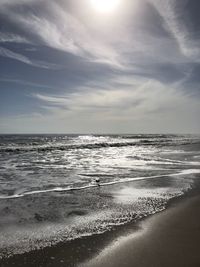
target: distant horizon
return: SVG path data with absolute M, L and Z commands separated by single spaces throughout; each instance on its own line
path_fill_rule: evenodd
M 0 135 L 200 135 L 200 133 L 176 133 L 171 132 L 167 133 L 159 132 L 158 133 L 148 132 L 140 133 L 142 132 L 132 133 L 116 133 L 112 132 L 108 133 L 99 133 L 95 132 L 91 133 L 72 133 L 54 133 L 56 132 L 48 133 L 43 132 L 33 133 L 23 132 L 25 133 L 20 132 L 22 133 L 0 133 Z

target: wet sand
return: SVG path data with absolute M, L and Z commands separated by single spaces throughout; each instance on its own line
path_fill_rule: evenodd
M 170 205 L 167 210 L 154 215 L 147 218 L 138 223 L 131 223 L 117 227 L 111 231 L 102 234 L 86 237 L 65 243 L 61 243 L 53 247 L 48 247 L 40 250 L 34 251 L 20 255 L 16 255 L 8 259 L 0 260 L 0 267 L 22 266 L 25 267 L 68 267 L 72 266 L 97 267 L 103 266 L 106 267 L 120 267 L 124 266 L 131 267 L 166 267 L 200 267 L 200 195 L 189 197 L 173 201 Z
M 119 238 L 119 239 L 108 246 L 98 255 L 85 264 L 80 265 L 86 267 L 98 267 L 102 266 L 109 267 L 126 267 L 166 267 L 200 267 L 200 195 L 182 200 L 174 204 L 166 210 L 147 219 L 138 225 L 142 228 L 139 232 Z

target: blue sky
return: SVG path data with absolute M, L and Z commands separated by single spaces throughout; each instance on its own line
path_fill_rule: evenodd
M 0 133 L 175 133 L 200 133 L 200 44 L 200 2 L 196 0 L 121 0 L 116 8 L 109 12 L 99 12 L 92 5 L 91 0 L 0 0 Z

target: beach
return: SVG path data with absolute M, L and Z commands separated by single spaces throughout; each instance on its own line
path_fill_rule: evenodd
M 96 266 L 103 266 L 112 267 L 116 266 L 155 267 L 159 266 L 186 267 L 195 267 L 200 266 L 200 256 L 199 252 L 200 234 L 200 196 L 196 196 L 185 200 L 180 201 L 163 212 L 153 216 L 139 224 L 141 228 L 137 234 L 137 232 L 120 238 L 109 245 L 97 256 L 93 258 L 86 264 L 81 266 L 89 267 Z
M 122 266 L 133 267 L 131 266 L 146 267 L 168 266 L 177 267 L 196 267 L 200 266 L 200 256 L 199 252 L 200 234 L 200 194 L 195 192 L 195 196 L 191 195 L 184 198 L 177 199 L 171 203 L 167 209 L 159 213 L 152 215 L 141 221 L 136 223 L 130 223 L 116 228 L 109 232 L 98 235 L 89 236 L 56 246 L 34 251 L 20 255 L 16 255 L 10 258 L 1 261 L 1 267 L 17 266 L 49 266 L 53 267 L 62 266 L 97 267 L 105 266 L 107 267 Z

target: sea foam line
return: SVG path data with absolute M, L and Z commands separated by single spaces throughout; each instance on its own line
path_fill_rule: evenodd
M 77 187 L 66 187 L 68 188 L 57 187 L 52 189 L 40 190 L 31 191 L 22 193 L 23 194 L 17 194 L 9 196 L 0 196 L 0 199 L 12 199 L 24 197 L 30 195 L 40 194 L 44 193 L 53 192 L 58 192 L 75 191 L 88 189 L 96 187 L 98 187 L 99 185 L 90 183 L 91 184 L 83 186 Z M 101 186 L 106 186 L 118 184 L 135 181 L 150 179 L 165 177 L 170 176 L 177 176 L 191 174 L 200 173 L 200 169 L 190 169 L 188 170 L 182 170 L 181 172 L 168 174 L 158 175 L 151 176 L 147 177 L 146 176 L 142 177 L 128 178 L 121 180 L 117 181 L 113 181 L 105 183 L 100 183 L 100 185 Z

